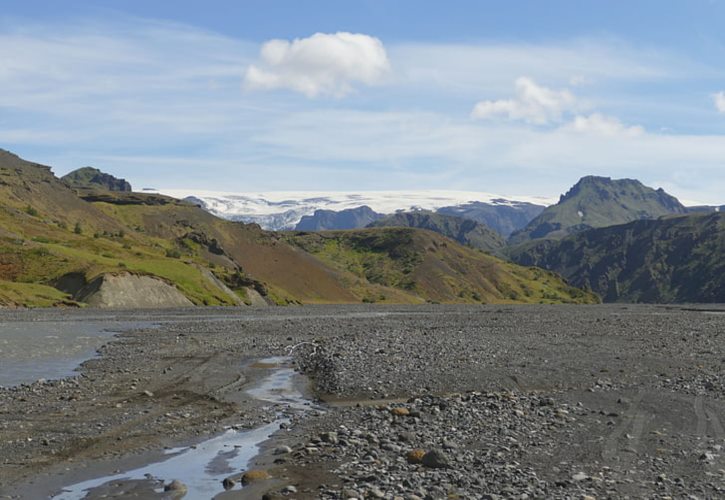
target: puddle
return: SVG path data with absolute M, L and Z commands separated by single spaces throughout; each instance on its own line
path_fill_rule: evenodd
M 61 493 L 53 497 L 59 500 L 77 500 L 92 495 L 107 496 L 100 490 L 112 483 L 130 483 L 134 481 L 151 481 L 157 493 L 163 492 L 163 484 L 178 478 L 188 487 L 187 499 L 212 498 L 223 491 L 222 480 L 230 475 L 242 473 L 257 454 L 261 445 L 280 429 L 280 425 L 290 421 L 283 413 L 307 411 L 313 408 L 313 403 L 304 397 L 299 388 L 305 379 L 291 367 L 289 358 L 284 357 L 264 358 L 253 365 L 274 371 L 246 392 L 253 398 L 279 406 L 278 418 L 271 423 L 248 431 L 238 431 L 232 430 L 191 447 L 174 448 L 166 451 L 170 458 L 122 473 L 89 480 L 63 488 Z
M 309 399 L 305 398 L 301 392 L 296 386 L 304 378 L 291 367 L 290 358 L 284 357 L 270 357 L 258 361 L 254 366 L 271 367 L 275 367 L 274 372 L 263 380 L 257 386 L 247 390 L 247 393 L 256 399 L 280 405 L 289 409 L 305 411 L 313 408 L 313 404 Z
M 229 475 L 243 471 L 251 460 L 258 452 L 260 445 L 271 437 L 279 428 L 280 420 L 246 432 L 228 431 L 222 435 L 203 442 L 193 447 L 179 448 L 167 451 L 171 458 L 123 473 L 85 481 L 63 489 L 62 494 L 52 497 L 61 500 L 73 500 L 85 498 L 91 490 L 113 482 L 154 479 L 158 481 L 156 491 L 160 493 L 164 490 L 161 481 L 169 482 L 174 479 L 180 479 L 188 488 L 187 499 L 210 498 L 224 491 L 222 480 Z
M 81 363 L 96 356 L 96 351 L 117 333 L 131 329 L 151 327 L 152 323 L 136 322 L 110 322 L 66 321 L 13 321 L 0 323 L 0 386 L 8 387 L 26 383 L 32 383 L 41 378 L 49 380 L 63 378 L 75 375 L 75 371 Z

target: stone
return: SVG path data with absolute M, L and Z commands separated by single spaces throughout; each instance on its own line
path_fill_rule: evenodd
M 342 490 L 342 498 L 347 499 L 360 497 L 360 494 L 356 490 L 348 488 L 346 488 Z
M 182 482 L 178 480 L 174 479 L 169 483 L 164 486 L 164 492 L 173 492 L 174 494 L 182 496 L 186 494 L 188 490 L 187 486 Z
M 375 487 L 371 488 L 367 491 L 366 496 L 368 498 L 385 498 L 385 494 L 378 488 Z
M 236 484 L 235 480 L 231 478 L 225 478 L 222 482 L 223 487 L 225 490 L 229 490 L 233 488 Z
M 283 445 L 278 447 L 273 451 L 274 455 L 281 455 L 288 454 L 292 452 L 292 449 L 288 446 Z
M 588 477 L 584 472 L 578 472 L 573 475 L 572 478 L 573 481 L 583 481 L 589 478 Z
M 406 408 L 401 407 L 397 407 L 392 409 L 391 410 L 391 414 L 395 416 L 408 416 L 410 415 L 410 411 Z
M 427 452 L 422 458 L 421 462 L 425 467 L 432 468 L 446 468 L 450 467 L 450 461 L 446 454 L 442 451 L 438 449 L 434 449 Z
M 408 463 L 413 464 L 418 464 L 422 463 L 423 458 L 426 454 L 425 450 L 421 449 L 414 449 L 409 451 L 406 455 L 406 459 Z
M 267 471 L 259 469 L 254 470 L 250 470 L 246 472 L 242 475 L 241 481 L 242 485 L 247 485 L 252 483 L 257 482 L 263 481 L 271 479 L 271 475 Z
M 336 432 L 324 432 L 320 434 L 320 440 L 323 442 L 330 444 L 337 444 L 338 442 L 338 436 Z

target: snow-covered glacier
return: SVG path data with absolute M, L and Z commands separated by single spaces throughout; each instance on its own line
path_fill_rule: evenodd
M 475 202 L 499 205 L 515 206 L 522 203 L 529 203 L 546 206 L 556 203 L 556 199 L 533 196 L 505 196 L 482 192 L 433 190 L 405 191 L 320 192 L 280 191 L 258 193 L 246 192 L 239 193 L 180 189 L 160 189 L 155 192 L 195 202 L 213 214 L 226 219 L 259 224 L 262 228 L 270 230 L 282 230 L 293 229 L 303 216 L 313 214 L 317 210 L 328 210 L 339 211 L 367 205 L 376 212 L 386 214 L 417 209 L 436 210 L 442 207 L 449 207 L 469 204 Z

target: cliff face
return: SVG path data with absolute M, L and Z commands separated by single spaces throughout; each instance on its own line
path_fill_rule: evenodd
M 78 291 L 74 298 L 93 307 L 106 308 L 168 308 L 193 306 L 192 302 L 188 299 L 174 286 L 158 278 L 125 273 L 123 274 L 107 274 L 99 276 Z

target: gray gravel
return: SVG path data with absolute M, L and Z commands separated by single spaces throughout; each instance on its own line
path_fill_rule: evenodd
M 327 412 L 296 419 L 254 464 L 271 472 L 267 498 L 530 498 L 725 498 L 725 309 L 603 305 L 599 306 L 488 306 L 352 307 L 330 306 L 260 310 L 188 310 L 159 313 L 38 312 L 2 311 L 4 321 L 36 319 L 86 321 L 107 318 L 162 322 L 159 328 L 128 333 L 103 347 L 98 358 L 85 363 L 77 377 L 0 390 L 0 493 L 29 492 L 28 480 L 49 484 L 57 471 L 133 455 L 213 434 L 227 426 L 252 427 L 270 419 L 270 410 L 245 398 L 244 391 L 254 376 L 248 366 L 256 359 L 293 352 L 299 368 L 310 377 L 315 393 L 327 403 Z
M 595 307 L 558 307 L 448 308 L 444 314 L 371 318 L 364 333 L 349 327 L 317 339 L 317 346 L 306 346 L 298 355 L 299 363 L 330 402 L 359 402 L 359 406 L 335 408 L 327 417 L 307 423 L 310 428 L 300 439 L 306 442 L 296 450 L 299 461 L 312 467 L 333 469 L 338 480 L 317 490 L 322 498 L 601 498 L 640 497 L 717 498 L 725 497 L 725 391 L 725 315 L 649 306 L 599 306 Z M 426 453 L 439 449 L 451 463 L 442 470 L 408 462 L 406 455 L 416 448 Z M 410 417 L 395 417 L 390 399 L 403 397 Z M 336 444 L 318 440 L 320 433 L 337 432 Z

